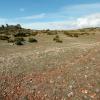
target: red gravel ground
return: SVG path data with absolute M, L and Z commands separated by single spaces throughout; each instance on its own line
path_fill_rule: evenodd
M 82 55 L 65 65 L 59 66 L 57 68 L 47 69 L 44 71 L 38 71 L 34 69 L 34 72 L 26 75 L 27 74 L 22 73 L 17 76 L 13 76 L 11 72 L 9 76 L 4 75 L 0 76 L 0 87 L 1 85 L 0 92 L 0 100 L 100 100 L 100 46 L 96 46 L 88 51 L 88 52 Z

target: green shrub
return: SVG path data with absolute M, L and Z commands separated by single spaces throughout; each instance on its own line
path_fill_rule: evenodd
M 54 41 L 59 39 L 60 38 L 59 35 L 56 35 L 53 40 L 54 40 Z
M 73 37 L 73 34 L 67 31 L 64 31 L 64 34 L 70 37 Z
M 16 41 L 21 40 L 19 41 L 24 41 L 26 40 L 22 37 L 16 37 L 15 40 Z
M 14 38 L 16 39 L 14 40 L 16 45 L 23 45 L 24 40 L 25 41 L 23 37 L 16 37 L 18 38 Z
M 20 40 L 16 40 L 15 43 L 17 45 L 23 45 L 22 41 Z
M 37 42 L 39 42 L 37 40 L 33 38 L 29 38 L 28 40 L 30 43 Z
M 56 35 L 57 33 L 57 31 L 49 31 L 48 30 L 47 35 Z
M 63 42 L 57 34 L 53 39 L 53 41 L 60 43 L 62 43 Z
M 9 38 L 8 41 L 8 43 L 14 43 L 15 41 L 15 39 L 11 38 Z
M 26 37 L 27 35 L 27 34 L 23 32 L 19 32 L 13 35 L 16 37 Z
M 64 42 L 63 41 L 59 39 L 57 40 L 56 41 L 56 42 L 60 43 Z
M 70 37 L 79 37 L 79 33 L 71 32 L 73 33 L 66 31 L 65 30 L 64 34 Z
M 9 38 L 9 37 L 5 35 L 1 35 L 0 38 L 0 40 L 8 40 Z
M 74 37 L 79 37 L 79 34 L 78 33 L 74 33 L 73 36 Z
M 31 35 L 33 36 L 35 36 L 39 33 L 37 32 L 32 32 Z

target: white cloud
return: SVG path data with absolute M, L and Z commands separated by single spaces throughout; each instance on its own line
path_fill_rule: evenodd
M 11 20 L 3 18 L 0 18 L 0 22 L 2 22 L 0 24 L 7 24 L 5 23 L 12 24 L 16 24 L 20 23 L 23 27 L 27 28 L 38 29 L 53 29 L 53 30 L 57 29 L 61 30 L 66 29 L 75 29 L 89 27 L 100 27 L 100 13 L 98 13 L 90 15 L 77 18 L 73 20 L 58 21 L 48 22 L 37 22 L 27 23 L 23 22 L 23 23 L 19 21 L 18 22 L 16 21 Z
M 18 9 L 22 12 L 24 12 L 26 10 L 23 8 Z
M 71 13 L 76 14 L 74 13 L 78 14 L 76 13 L 82 13 L 80 14 L 84 13 L 82 14 L 87 13 L 85 14 L 90 13 L 94 13 L 95 11 L 95 13 L 99 11 L 100 11 L 100 3 L 94 3 L 92 4 L 82 4 L 69 6 L 62 7 L 60 10 L 60 12 L 65 13 L 69 13 L 67 14 Z
M 23 26 L 27 28 L 38 29 L 54 29 L 52 30 L 57 29 L 61 30 L 59 29 L 63 30 L 66 29 L 64 30 L 69 29 L 75 29 L 89 27 L 100 27 L 100 13 L 96 13 L 98 14 L 94 14 L 82 17 L 78 18 L 74 20 L 66 21 L 68 20 L 64 21 L 60 21 L 48 22 L 37 22 L 33 23 L 35 22 L 31 23 L 23 24 Z
M 35 29 L 53 29 L 51 30 L 60 29 L 67 29 L 68 23 L 69 22 L 61 21 L 62 22 L 59 21 L 57 22 L 39 22 L 31 23 L 23 24 L 23 27 Z
M 84 17 L 78 18 L 75 24 L 76 24 L 78 28 L 89 27 L 100 27 L 100 13 L 95 14 L 89 15 Z
M 7 24 L 5 23 L 9 20 L 5 18 L 4 18 L 0 18 L 0 24 Z
M 0 23 L 2 24 L 6 24 L 6 23 L 10 24 L 14 24 L 18 23 L 23 25 L 23 26 L 27 28 L 38 29 L 74 29 L 88 27 L 99 27 L 100 25 L 100 3 L 96 4 L 85 4 L 70 6 L 64 7 L 57 12 L 53 13 L 42 13 L 35 15 L 27 16 L 18 18 L 10 19 L 0 18 Z M 37 20 L 40 19 L 43 21 L 41 22 L 37 21 L 36 23 L 36 19 Z M 43 22 L 46 18 L 48 21 L 49 22 Z M 23 7 L 22 9 L 24 10 Z
M 17 18 L 18 19 L 28 19 L 26 20 L 35 19 L 40 19 L 45 17 L 45 13 L 43 13 L 36 15 L 28 16 Z

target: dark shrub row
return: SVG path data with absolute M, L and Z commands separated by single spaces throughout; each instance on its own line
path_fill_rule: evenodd
M 72 32 L 64 31 L 64 34 L 70 37 L 78 37 L 82 35 L 89 35 L 89 33 L 85 32 Z
M 39 42 L 34 38 L 29 38 L 28 40 L 30 43 L 37 42 Z
M 0 35 L 0 40 L 8 40 L 10 38 L 8 36 L 4 35 Z

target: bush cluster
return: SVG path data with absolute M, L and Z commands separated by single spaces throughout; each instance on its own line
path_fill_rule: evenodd
M 4 35 L 0 35 L 0 40 L 8 40 L 10 38 L 8 36 Z
M 15 43 L 17 45 L 23 45 L 23 42 L 20 40 L 16 40 Z
M 13 35 L 16 37 L 26 37 L 27 35 L 27 34 L 23 32 L 19 32 Z
M 37 42 L 39 42 L 34 38 L 29 38 L 28 40 L 30 43 Z
M 89 35 L 89 33 L 85 32 L 72 32 L 64 31 L 64 34 L 70 37 L 78 37 L 82 35 Z
M 57 41 L 56 42 L 60 43 L 64 42 L 60 39 L 59 35 L 56 35 L 53 39 L 53 41 Z

